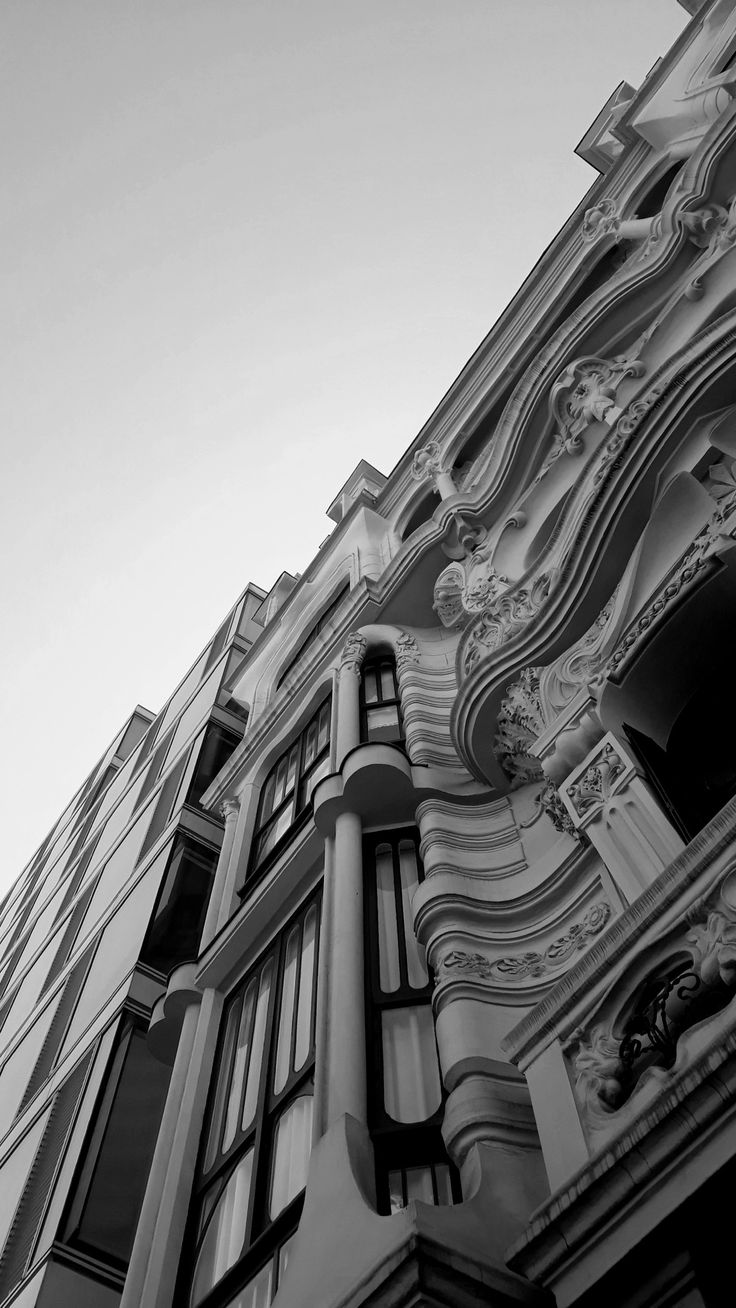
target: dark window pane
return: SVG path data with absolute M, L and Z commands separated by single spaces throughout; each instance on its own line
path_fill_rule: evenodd
M 395 705 L 387 705 L 369 709 L 366 714 L 366 737 L 368 742 L 381 742 L 394 743 L 402 740 L 402 735 L 398 709 Z
M 239 737 L 217 725 L 210 725 L 205 733 L 195 770 L 186 801 L 191 806 L 198 805 L 202 796 L 231 755 L 239 742 Z
M 217 862 L 217 854 L 187 838 L 178 837 L 168 864 L 156 909 L 141 952 L 141 962 L 159 972 L 167 974 L 181 963 L 196 958 Z
M 111 1076 L 119 1075 L 98 1146 L 95 1130 L 89 1143 L 86 1164 L 91 1165 L 91 1174 L 78 1223 L 68 1238 L 118 1266 L 126 1266 L 129 1259 L 169 1081 L 170 1069 L 153 1057 L 148 1050 L 143 1032 L 134 1029 L 126 1046 L 121 1046 Z

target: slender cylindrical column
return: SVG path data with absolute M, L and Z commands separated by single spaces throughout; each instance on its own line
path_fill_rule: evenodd
M 342 662 L 338 683 L 338 696 L 336 742 L 336 768 L 340 767 L 345 757 L 360 741 L 359 701 L 360 673 L 361 663 L 355 658 Z
M 325 1128 L 347 1112 L 362 1122 L 366 1122 L 366 1052 L 364 974 L 364 923 L 361 819 L 357 814 L 346 812 L 337 817 L 332 857 L 326 861 L 326 873 L 331 873 L 332 883 L 328 890 L 328 901 L 331 905 L 329 929 L 330 957 L 322 956 L 321 967 L 327 970 L 328 987 L 326 1045 Z
M 212 990 L 205 992 L 200 1005 L 194 997 L 185 1009 L 168 1092 L 148 1179 L 120 1308 L 170 1308 L 173 1299 L 188 1213 L 195 1166 L 217 1032 L 217 1022 L 222 1002 L 222 997 Z
M 238 856 L 240 842 L 236 843 L 241 805 L 241 797 L 237 795 L 222 802 L 221 811 L 225 821 L 224 835 L 217 866 L 215 878 L 201 939 L 200 949 L 203 950 L 216 933 L 224 920 L 228 920 L 231 914 L 231 906 L 238 874 Z

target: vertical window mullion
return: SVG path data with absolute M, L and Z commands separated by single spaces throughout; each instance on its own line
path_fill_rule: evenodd
M 394 838 L 391 842 L 393 869 L 394 897 L 394 910 L 397 928 L 397 942 L 399 958 L 400 979 L 399 994 L 411 993 L 408 978 L 408 967 L 406 951 L 405 925 L 403 911 L 403 897 L 401 881 L 399 848 L 401 839 Z
M 291 1029 L 289 1041 L 289 1059 L 286 1083 L 284 1089 L 285 1091 L 289 1086 L 294 1074 L 296 1036 L 298 1018 L 302 969 L 303 962 L 304 932 L 306 913 L 303 913 L 299 925 L 299 941 L 296 962 L 294 993 L 291 1018 Z
M 252 1180 L 246 1229 L 246 1248 L 252 1243 L 259 1220 L 265 1212 L 269 1181 L 272 1126 L 273 1099 L 272 1088 L 275 1069 L 278 1015 L 280 1011 L 287 930 L 281 934 L 278 944 L 271 955 L 274 959 L 274 980 L 269 999 L 269 1005 L 264 1036 L 264 1056 L 261 1066 L 261 1081 L 256 1105 Z

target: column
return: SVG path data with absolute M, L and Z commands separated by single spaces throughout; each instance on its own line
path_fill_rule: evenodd
M 331 871 L 331 884 L 328 891 L 331 908 L 329 927 L 330 953 L 326 958 L 323 954 L 320 967 L 327 970 L 326 1056 L 324 1125 L 326 1129 L 347 1112 L 363 1124 L 366 1120 L 366 1051 L 364 977 L 364 918 L 361 820 L 357 814 L 346 812 L 337 817 L 333 853 L 326 863 L 326 874 Z
M 167 993 L 152 1017 L 151 1042 L 159 1056 L 170 1053 L 179 1032 L 171 1079 L 145 1193 L 120 1308 L 171 1308 L 176 1284 L 216 1040 L 222 997 L 211 989 L 202 995 L 189 984 L 194 965 L 185 965 L 172 974 Z
M 366 638 L 358 631 L 347 637 L 342 656 L 338 682 L 335 764 L 336 768 L 340 768 L 346 756 L 360 741 L 360 715 L 359 702 L 361 669 L 367 646 Z
M 684 848 L 684 842 L 666 817 L 653 793 L 641 776 L 635 761 L 612 733 L 608 733 L 559 787 L 559 793 L 577 828 L 584 831 L 600 855 L 625 900 L 630 904 Z
M 237 795 L 223 801 L 220 810 L 225 822 L 225 829 L 213 887 L 201 939 L 200 951 L 204 950 L 209 942 L 213 938 L 223 921 L 229 919 L 237 882 L 239 845 L 235 851 L 238 820 L 241 806 L 241 797 Z

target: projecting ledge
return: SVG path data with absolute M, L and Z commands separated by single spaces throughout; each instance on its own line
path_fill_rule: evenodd
M 379 1216 L 371 1206 L 373 1162 L 368 1134 L 353 1117 L 342 1116 L 322 1139 L 312 1154 L 303 1215 L 285 1278 L 272 1308 L 304 1308 L 305 1303 L 323 1308 L 385 1308 L 398 1303 L 432 1302 L 439 1308 L 473 1308 L 485 1304 L 501 1308 L 552 1308 L 551 1297 L 507 1270 L 491 1248 L 493 1212 L 481 1190 L 469 1202 L 453 1207 L 436 1207 L 415 1201 L 391 1216 Z
M 168 1065 L 173 1064 L 185 1015 L 188 1008 L 201 1002 L 202 994 L 195 982 L 197 962 L 187 962 L 176 968 L 169 977 L 166 992 L 157 1001 L 152 1012 L 147 1035 L 147 1043 L 155 1058 Z
M 339 771 L 326 776 L 317 786 L 313 794 L 313 812 L 316 829 L 324 836 L 334 835 L 336 818 L 342 813 L 351 812 L 361 816 L 364 825 L 414 822 L 418 803 L 433 795 L 452 798 L 457 804 L 477 805 L 489 799 L 488 788 L 461 778 L 459 782 L 457 773 L 448 770 L 413 764 L 402 749 L 392 745 L 375 742 L 357 745 L 345 756 Z

